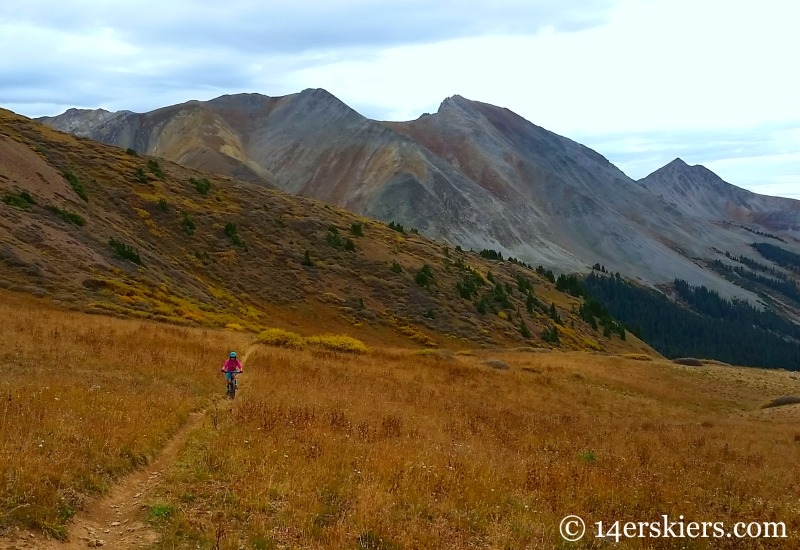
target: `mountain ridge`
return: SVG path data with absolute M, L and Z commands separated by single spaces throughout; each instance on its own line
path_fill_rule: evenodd
M 0 287 L 49 297 L 63 306 L 93 312 L 151 319 L 186 325 L 226 326 L 234 330 L 259 331 L 270 325 L 306 333 L 313 330 L 357 332 L 361 338 L 414 346 L 464 346 L 529 345 L 551 347 L 543 338 L 546 331 L 558 330 L 562 349 L 652 351 L 634 337 L 603 336 L 576 314 L 581 300 L 555 289 L 552 283 L 527 266 L 490 260 L 360 216 L 307 197 L 298 197 L 261 185 L 198 172 L 177 164 L 139 155 L 59 132 L 6 111 L 0 111 Z
M 657 288 L 679 278 L 757 303 L 759 298 L 708 269 L 706 263 L 718 258 L 718 249 L 744 255 L 753 235 L 734 226 L 743 222 L 767 229 L 793 232 L 792 214 L 783 212 L 781 200 L 749 210 L 747 215 L 732 216 L 710 196 L 704 212 L 691 207 L 691 197 L 673 200 L 653 187 L 653 177 L 635 182 L 595 150 L 535 125 L 509 110 L 454 95 L 443 100 L 438 111 L 407 122 L 381 122 L 367 119 L 323 89 L 309 89 L 275 98 L 258 94 L 234 94 L 203 102 L 190 102 L 139 115 L 140 120 L 118 117 L 106 126 L 121 126 L 113 132 L 92 131 L 88 118 L 85 129 L 94 139 L 164 157 L 183 164 L 312 197 L 364 215 L 419 228 L 423 234 L 471 249 L 490 249 L 563 272 L 587 271 L 596 261 Z M 57 117 L 44 122 L 64 127 Z M 177 107 L 186 111 L 181 117 L 174 116 Z

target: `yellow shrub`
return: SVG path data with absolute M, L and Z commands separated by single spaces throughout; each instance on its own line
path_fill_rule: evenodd
M 359 340 L 349 336 L 341 334 L 335 335 L 329 334 L 326 335 L 310 337 L 305 340 L 310 344 L 316 344 L 331 350 L 335 351 L 360 354 L 365 353 L 369 350 L 364 343 Z
M 240 308 L 240 312 L 247 317 L 253 319 L 259 319 L 260 315 L 259 311 L 255 308 L 251 306 L 247 306 L 243 308 Z
M 411 340 L 420 344 L 424 345 L 428 347 L 434 347 L 438 346 L 438 342 L 432 338 L 421 332 L 417 331 L 410 336 Z
M 260 333 L 257 339 L 259 343 L 272 346 L 299 349 L 303 348 L 305 344 L 305 341 L 302 336 L 292 332 L 277 328 L 271 328 Z
M 508 319 L 508 315 L 504 312 L 503 311 L 499 311 L 497 314 L 501 319 L 506 320 Z
M 206 319 L 198 312 L 187 310 L 181 310 L 183 311 L 175 312 L 183 318 L 190 321 L 198 322 L 202 322 Z
M 160 230 L 156 223 L 151 219 L 144 220 L 144 222 L 147 227 L 149 232 L 154 236 L 159 237 L 164 235 L 164 232 Z
M 595 351 L 602 351 L 602 346 L 596 341 L 587 337 L 583 337 L 582 341 L 585 347 Z
M 244 327 L 237 323 L 227 323 L 225 326 L 226 329 L 241 332 L 245 331 Z

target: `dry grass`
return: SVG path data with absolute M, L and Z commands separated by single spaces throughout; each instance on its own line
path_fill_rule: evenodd
M 688 370 L 665 361 L 648 362 L 581 353 L 491 353 L 510 367 L 506 372 L 485 368 L 480 357 L 454 356 L 452 361 L 400 350 L 324 358 L 305 351 L 260 348 L 253 357 L 241 397 L 213 429 L 196 434 L 157 501 L 179 508 L 165 529 L 164 549 L 210 543 L 219 535 L 220 548 L 524 548 L 553 548 L 562 544 L 557 529 L 560 518 L 572 512 L 590 521 L 643 521 L 669 514 L 703 521 L 784 520 L 795 544 L 800 530 L 798 469 L 800 447 L 796 423 L 754 419 L 741 412 L 763 402 L 766 385 L 800 386 L 780 373 L 726 368 L 736 377 L 715 376 L 719 369 Z M 784 547 L 792 542 L 762 539 L 763 547 Z M 667 548 L 676 541 L 645 541 L 650 547 Z M 730 540 L 716 541 L 705 547 L 732 548 Z
M 557 529 L 561 518 L 574 512 L 591 521 L 647 521 L 668 514 L 700 521 L 785 521 L 791 541 L 758 541 L 765 549 L 797 545 L 800 528 L 800 435 L 796 417 L 764 417 L 760 406 L 779 395 L 800 395 L 800 380 L 792 374 L 709 365 L 702 369 L 688 368 L 662 360 L 648 361 L 585 353 L 474 352 L 448 356 L 373 345 L 369 354 L 319 354 L 314 346 L 299 350 L 260 346 L 250 354 L 238 397 L 226 410 L 211 409 L 148 504 L 151 510 L 170 510 L 153 520 L 164 536 L 160 548 L 283 548 L 564 548 Z M 150 458 L 192 409 L 204 406 L 220 389 L 217 367 L 229 349 L 245 349 L 248 335 L 233 331 L 205 331 L 58 311 L 33 300 L 2 294 L 3 338 L 0 439 L 3 524 L 37 527 L 58 535 L 84 494 L 102 491 L 113 479 Z M 631 542 L 626 547 L 674 548 L 675 540 Z M 482 364 L 490 358 L 510 367 L 502 372 Z M 704 547 L 733 548 L 733 540 L 716 540 Z M 24 385 L 11 375 L 24 370 Z
M 650 355 L 633 353 L 629 353 L 631 354 L 624 354 L 622 357 L 626 359 L 636 360 L 641 361 L 651 361 L 654 359 Z
M 87 495 L 105 490 L 114 479 L 151 459 L 170 434 L 184 421 L 190 411 L 203 406 L 220 386 L 217 366 L 230 342 L 242 342 L 242 337 L 221 331 L 213 332 L 67 312 L 46 307 L 37 301 L 2 292 L 0 302 L 0 341 L 4 342 L 0 354 L 0 398 L 0 525 L 15 524 L 42 529 L 57 537 L 64 535 L 63 525 Z

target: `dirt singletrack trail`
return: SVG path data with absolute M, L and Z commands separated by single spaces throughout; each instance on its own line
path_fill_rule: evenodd
M 104 496 L 89 502 L 73 518 L 68 527 L 68 539 L 64 542 L 49 540 L 39 533 L 34 534 L 27 530 L 20 530 L 0 539 L 0 550 L 28 550 L 32 549 L 55 550 L 75 550 L 96 547 L 125 550 L 142 548 L 158 542 L 160 535 L 147 524 L 143 509 L 147 498 L 159 484 L 165 470 L 174 463 L 189 436 L 202 425 L 207 415 L 208 409 L 190 413 L 188 419 L 167 442 L 155 460 L 144 468 L 137 470 L 122 478 Z M 243 356 L 243 364 L 259 344 L 251 344 Z M 229 402 L 221 400 L 211 405 L 210 410 L 221 409 Z

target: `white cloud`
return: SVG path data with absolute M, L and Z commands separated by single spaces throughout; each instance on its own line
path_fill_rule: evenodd
M 795 28 L 800 16 L 800 3 L 777 0 L 583 0 L 565 3 L 542 0 L 461 1 L 387 0 L 297 0 L 286 2 L 185 0 L 120 3 L 97 0 L 7 0 L 0 5 L 0 51 L 15 53 L 0 57 L 0 104 L 27 115 L 55 114 L 73 106 L 144 111 L 179 102 L 244 91 L 280 95 L 311 87 L 324 87 L 361 112 L 374 118 L 409 119 L 434 110 L 444 97 L 455 94 L 510 108 L 536 124 L 594 147 L 633 176 L 640 177 L 677 156 L 715 168 L 732 184 L 755 185 L 758 174 L 783 195 L 792 191 L 786 185 L 797 182 L 794 161 L 782 155 L 800 149 L 800 98 L 794 58 L 800 47 L 800 35 Z M 796 130 L 776 134 L 776 121 Z

